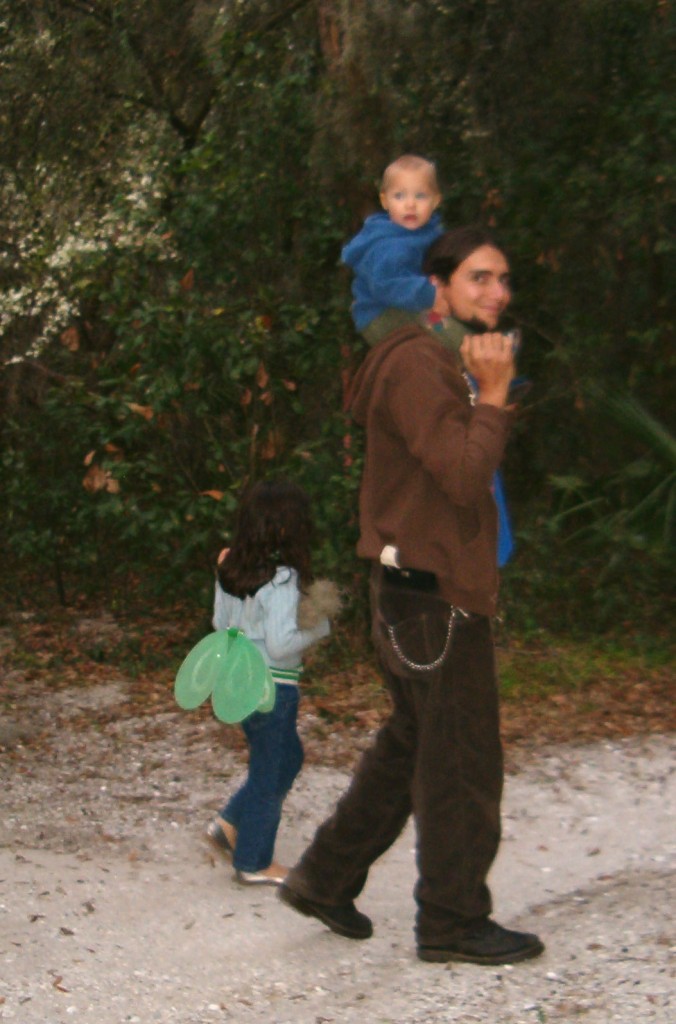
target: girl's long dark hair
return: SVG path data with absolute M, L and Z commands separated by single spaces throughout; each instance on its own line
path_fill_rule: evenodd
M 293 568 L 299 573 L 301 590 L 312 581 L 311 552 L 314 531 L 309 498 L 305 491 L 293 481 L 285 479 L 272 479 L 257 482 L 246 491 L 239 506 L 235 530 L 229 552 L 218 568 L 218 581 L 225 591 L 241 598 L 254 593 L 274 577 L 277 567 L 281 565 Z

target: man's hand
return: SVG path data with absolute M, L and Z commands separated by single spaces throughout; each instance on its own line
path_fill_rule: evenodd
M 466 369 L 477 382 L 479 390 L 478 402 L 501 407 L 506 406 L 509 385 L 515 374 L 513 339 L 500 333 L 493 332 L 479 335 L 466 335 L 459 350 Z

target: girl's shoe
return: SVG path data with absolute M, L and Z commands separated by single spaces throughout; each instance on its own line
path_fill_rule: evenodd
M 207 828 L 206 833 L 208 839 L 218 848 L 219 852 L 231 860 L 234 853 L 233 847 L 221 825 L 218 819 L 211 822 Z
M 235 875 L 238 883 L 244 885 L 269 885 L 276 886 L 281 885 L 284 881 L 287 873 L 287 869 L 275 864 L 266 869 L 258 872 L 249 872 L 236 870 Z

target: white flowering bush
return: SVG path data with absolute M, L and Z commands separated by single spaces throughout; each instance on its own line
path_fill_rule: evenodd
M 2 363 L 6 366 L 40 357 L 47 346 L 57 343 L 63 331 L 82 318 L 82 298 L 92 281 L 110 265 L 143 249 L 144 256 L 162 263 L 172 261 L 175 256 L 160 209 L 165 193 L 161 160 L 148 167 L 149 160 L 140 160 L 125 167 L 116 182 L 117 192 L 110 203 L 101 208 L 84 207 L 72 221 L 63 214 L 55 195 L 47 204 L 55 213 L 34 226 L 29 223 L 35 220 L 30 197 L 20 192 L 15 181 L 6 181 L 3 194 L 6 246 L 0 265 L 0 329 Z M 150 140 L 136 131 L 128 147 L 143 155 Z M 58 189 L 58 181 L 45 180 L 42 187 L 44 197 Z

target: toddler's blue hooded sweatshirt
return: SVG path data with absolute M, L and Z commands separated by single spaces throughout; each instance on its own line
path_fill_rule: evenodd
M 424 254 L 433 241 L 444 232 L 439 214 L 435 213 L 425 225 L 413 231 L 395 224 L 384 211 L 368 217 L 359 233 L 344 246 L 341 255 L 342 261 L 354 270 L 352 314 L 357 330 L 361 331 L 373 320 L 389 308 L 403 309 L 416 313 L 432 307 L 435 297 L 435 288 L 421 272 Z

